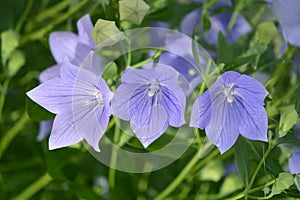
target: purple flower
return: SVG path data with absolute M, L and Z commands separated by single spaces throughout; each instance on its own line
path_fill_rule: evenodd
M 98 143 L 105 131 L 109 121 L 110 116 L 109 107 L 109 103 L 112 97 L 112 94 L 104 80 L 86 69 L 73 65 L 66 58 L 61 66 L 60 76 L 47 81 L 27 93 L 28 96 L 34 101 L 52 113 L 56 114 L 49 140 L 49 150 L 64 147 L 75 144 L 84 139 L 97 151 L 101 151 L 99 149 Z M 85 66 L 92 63 L 89 55 L 82 65 Z
M 218 78 L 215 84 L 207 91 L 197 98 L 192 109 L 190 125 L 192 127 L 198 127 L 201 129 L 205 129 L 208 139 L 219 148 L 222 154 L 229 149 L 236 141 L 240 133 L 245 137 L 254 140 L 258 140 L 267 141 L 267 136 L 268 120 L 266 111 L 264 108 L 264 99 L 268 93 L 261 83 L 246 75 L 242 75 L 236 72 L 227 72 Z
M 51 52 L 53 56 L 57 63 L 57 64 L 46 69 L 41 73 L 39 79 L 42 83 L 56 77 L 60 77 L 60 66 L 63 61 L 64 57 L 67 56 L 71 63 L 78 66 L 82 63 L 85 58 L 89 53 L 91 49 L 95 48 L 96 46 L 93 40 L 91 33 L 93 26 L 89 15 L 87 14 L 78 20 L 77 23 L 78 35 L 71 32 L 59 31 L 61 32 L 53 32 L 50 34 L 49 43 Z M 37 137 L 38 141 L 43 140 L 50 132 L 53 121 L 51 120 L 46 120 L 42 121 L 41 120 L 39 133 Z
M 298 0 L 276 0 L 270 1 L 270 0 L 267 2 L 272 3 L 271 6 L 272 10 L 277 17 L 282 29 L 282 33 L 285 41 L 285 45 L 283 46 L 283 50 L 285 50 L 288 42 L 292 45 L 300 47 L 300 40 L 299 36 L 300 28 L 300 1 Z
M 292 151 L 292 155 L 289 159 L 289 169 L 292 174 L 296 174 L 300 173 L 300 149 L 295 149 Z
M 71 32 L 62 31 L 58 32 L 53 32 L 50 34 L 49 43 L 51 52 L 57 64 L 46 69 L 40 74 L 40 82 L 44 82 L 60 75 L 60 65 L 63 61 L 66 55 L 69 60 L 73 65 L 78 66 L 82 63 L 91 50 L 96 47 L 96 45 L 92 37 L 91 33 L 93 29 L 93 25 L 90 18 L 88 14 L 80 18 L 77 22 L 78 35 Z
M 123 120 L 130 121 L 131 128 L 135 134 L 139 139 L 145 148 L 159 137 L 165 132 L 169 125 L 176 127 L 179 127 L 185 123 L 184 115 L 186 103 L 185 95 L 182 89 L 178 84 L 178 78 L 179 74 L 171 67 L 159 64 L 156 68 L 144 69 L 138 69 L 128 68 L 123 74 L 121 80 L 121 85 L 116 89 L 115 94 L 112 100 L 112 113 Z
M 207 33 L 205 33 L 204 37 L 209 44 L 217 45 L 218 41 L 218 35 L 220 31 L 225 37 L 226 33 L 226 30 L 231 18 L 232 14 L 233 13 L 221 13 L 210 17 L 211 28 L 210 29 Z M 231 31 L 227 37 L 227 41 L 228 43 L 232 43 L 240 37 L 245 34 L 251 31 L 251 26 L 243 16 L 239 14 Z M 182 20 L 181 25 L 181 31 L 184 33 L 189 35 L 192 34 L 194 27 L 199 21 L 202 14 L 202 9 L 198 9 L 186 15 L 184 19 Z M 232 6 L 226 1 L 221 1 L 215 6 L 217 7 Z

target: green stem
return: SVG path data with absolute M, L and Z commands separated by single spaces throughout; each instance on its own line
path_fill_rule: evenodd
M 23 24 L 31 9 L 33 4 L 33 0 L 29 0 L 27 3 L 25 10 L 19 20 L 15 28 L 16 31 L 19 32 L 20 32 L 21 29 Z
M 197 163 L 199 160 L 199 155 L 201 148 L 200 148 L 189 162 L 181 172 L 164 190 L 154 199 L 157 200 L 163 200 L 175 190 L 188 175 Z M 203 163 L 202 166 L 203 165 L 212 158 L 215 154 L 216 153 L 211 153 L 211 154 L 203 159 L 202 161 L 198 164 Z M 217 151 L 212 151 L 215 152 Z
M 241 11 L 242 9 L 244 4 L 245 4 L 244 0 L 239 0 L 237 4 L 232 15 L 229 23 L 227 27 L 226 34 L 228 36 L 232 29 L 238 16 L 240 10 Z
M 71 0 L 65 0 L 51 7 L 46 9 L 46 10 L 42 12 L 38 15 L 36 17 L 34 20 L 36 22 L 41 22 L 46 19 L 50 17 L 56 16 L 57 13 L 68 6 L 70 4 Z
M 252 186 L 253 185 L 257 175 L 262 165 L 264 164 L 267 157 L 270 153 L 272 149 L 271 146 L 272 145 L 269 145 L 266 152 L 265 153 L 259 163 L 251 178 L 249 185 L 247 186 L 245 190 L 245 195 L 247 199 L 247 195 Z
M 26 112 L 24 112 L 24 113 L 19 120 L 4 136 L 0 142 L 0 158 L 1 158 L 3 154 L 6 150 L 9 145 L 16 135 L 23 129 L 25 125 L 29 120 L 29 118 Z
M 108 178 L 109 182 L 110 189 L 113 190 L 115 186 L 115 168 L 117 160 L 117 152 L 115 148 L 113 146 L 112 151 L 112 153 L 110 165 Z M 118 142 L 120 134 L 120 129 L 117 124 L 119 123 L 115 123 L 115 128 L 113 140 L 114 144 L 116 144 Z M 117 120 L 115 117 L 114 120 Z
M 162 50 L 158 50 L 154 55 L 142 61 L 131 66 L 133 68 L 137 68 L 155 59 L 159 57 L 162 52 Z
M 8 88 L 10 80 L 11 79 L 6 79 L 3 84 L 1 89 L 0 104 L 0 120 L 2 117 L 3 107 L 4 107 L 6 95 Z
M 87 5 L 91 0 L 84 0 L 81 2 L 71 10 L 68 12 L 62 15 L 54 21 L 50 23 L 44 27 L 34 32 L 28 34 L 24 36 L 20 43 L 21 46 L 27 43 L 27 42 L 36 40 L 42 38 L 47 32 L 51 31 L 54 27 L 70 18 L 71 16 L 75 14 L 81 9 Z
M 248 194 L 260 191 L 269 186 L 274 184 L 275 183 L 275 179 L 271 181 L 270 181 L 264 185 L 259 186 L 248 191 L 247 194 Z M 234 196 L 227 199 L 228 200 L 230 199 L 231 200 L 239 199 L 244 197 L 246 195 L 246 191 L 244 189 L 244 191 Z
M 12 199 L 17 200 L 23 200 L 28 199 L 49 183 L 52 179 L 47 172 L 46 174 L 41 177 L 24 190 L 18 195 L 14 198 Z

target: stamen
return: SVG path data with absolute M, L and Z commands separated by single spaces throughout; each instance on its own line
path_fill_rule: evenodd
M 151 97 L 154 97 L 155 98 L 154 105 L 157 105 L 158 103 L 158 96 L 160 92 L 161 88 L 160 84 L 155 80 L 151 82 L 150 83 L 148 86 L 147 91 L 148 95 L 151 99 Z M 150 99 L 148 100 L 152 101 Z
M 232 83 L 228 86 L 225 86 L 225 87 L 223 91 L 223 95 L 224 93 L 225 98 L 230 105 L 233 106 L 234 96 L 237 96 L 243 98 L 234 88 L 234 83 Z

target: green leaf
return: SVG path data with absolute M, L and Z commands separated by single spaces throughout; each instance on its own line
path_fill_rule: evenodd
M 11 56 L 8 63 L 8 71 L 10 77 L 14 76 L 25 63 L 25 58 L 24 53 L 18 50 L 15 50 L 11 55 Z
M 125 20 L 133 23 L 139 25 L 142 21 L 144 17 L 148 11 L 150 7 L 142 0 L 121 0 L 123 1 L 119 1 L 119 8 L 120 18 L 121 20 Z
M 248 146 L 244 138 L 240 137 L 239 138 L 237 142 L 236 142 L 234 151 L 235 159 L 238 169 L 239 174 L 242 179 L 245 186 L 248 185 L 249 181 L 249 158 L 246 151 Z
M 243 188 L 243 184 L 240 178 L 240 177 L 233 173 L 228 176 L 227 176 L 222 185 L 220 189 L 220 194 L 223 196 L 225 196 L 234 192 Z
M 224 167 L 221 161 L 218 161 L 214 160 L 210 162 L 201 170 L 201 171 L 199 175 L 199 179 L 203 181 L 210 181 L 217 182 L 221 179 L 225 172 Z
M 93 37 L 95 42 L 97 45 L 104 41 L 111 45 L 115 44 L 120 38 L 121 35 L 119 30 L 116 26 L 114 21 L 111 21 L 99 19 L 96 23 L 94 28 L 91 33 Z
M 19 35 L 16 31 L 12 30 L 7 30 L 1 33 L 1 51 L 2 61 L 2 65 L 5 66 L 7 61 L 11 55 L 14 50 L 18 47 L 19 43 Z
M 293 175 L 289 173 L 283 172 L 284 173 L 280 173 L 278 178 L 277 178 L 275 183 L 272 188 L 272 195 L 280 194 L 281 193 L 285 190 L 289 188 L 290 188 L 291 184 L 292 186 L 294 182 L 293 179 Z
M 96 200 L 103 199 L 101 198 L 95 194 L 95 193 L 89 185 L 83 184 L 71 183 L 70 186 L 71 189 L 75 194 L 78 199 L 83 199 Z
M 108 65 L 103 73 L 102 77 L 105 79 L 114 79 L 117 75 L 117 66 L 115 62 L 113 62 Z
M 50 176 L 56 179 L 63 180 L 67 180 L 69 179 L 68 174 L 71 170 L 67 168 L 67 166 L 73 163 L 78 163 L 81 158 L 84 155 L 77 149 L 67 147 L 65 148 L 59 149 L 51 151 L 46 151 L 45 154 L 47 169 Z M 76 174 L 71 173 L 71 177 L 72 176 Z
M 282 111 L 279 124 L 279 137 L 284 137 L 289 130 L 297 123 L 298 119 L 298 115 L 297 111 L 293 108 L 289 108 L 288 106 L 288 108 Z
M 233 54 L 234 56 L 233 49 L 227 44 L 226 39 L 221 32 L 219 32 L 218 37 L 218 59 L 217 63 L 225 63 L 229 62 L 233 60 Z
M 255 34 L 255 39 L 261 44 L 268 45 L 274 38 L 278 33 L 276 27 L 273 22 L 269 21 L 267 21 L 262 23 L 257 27 L 256 36 Z

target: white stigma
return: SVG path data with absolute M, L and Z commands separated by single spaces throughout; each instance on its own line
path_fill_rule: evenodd
M 160 86 L 161 88 L 160 84 L 155 81 L 152 81 L 148 86 L 148 96 L 151 97 L 158 93 L 160 90 Z
M 228 86 L 225 86 L 223 93 L 228 103 L 232 105 L 234 98 L 235 95 L 238 96 L 242 97 L 235 91 L 234 87 L 234 83 L 232 83 Z
M 147 93 L 150 98 L 152 97 L 154 96 L 155 100 L 154 105 L 157 105 L 158 103 L 158 95 L 161 89 L 161 87 L 159 83 L 155 80 L 153 81 L 149 83 L 151 84 L 149 84 L 147 89 Z M 149 98 L 149 103 L 150 101 L 150 100 Z
M 103 97 L 100 91 L 97 91 L 96 95 L 95 93 L 95 101 L 100 105 L 104 105 L 104 102 Z

